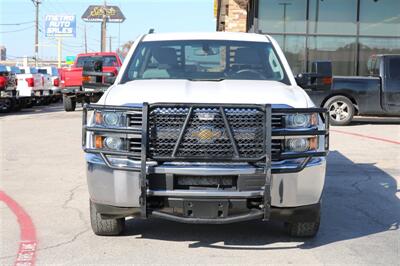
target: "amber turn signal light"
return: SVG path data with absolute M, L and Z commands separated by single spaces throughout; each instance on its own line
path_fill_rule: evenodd
M 103 120 L 103 116 L 102 113 L 98 112 L 95 112 L 95 123 L 98 124 L 102 124 Z
M 103 136 L 95 136 L 95 148 L 97 149 L 101 149 L 103 148 L 103 144 L 104 138 Z
M 312 137 L 314 138 L 310 138 L 309 141 L 309 150 L 317 150 L 318 148 L 318 137 Z

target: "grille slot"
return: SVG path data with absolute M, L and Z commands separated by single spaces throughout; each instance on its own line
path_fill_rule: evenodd
M 128 137 L 128 146 L 130 154 L 129 158 L 130 157 L 137 159 L 141 159 L 141 135 L 136 133 Z M 140 132 L 142 131 L 142 112 L 138 111 L 130 111 L 127 115 L 127 126 L 130 128 L 137 129 L 139 133 Z
M 141 129 L 142 125 L 142 112 L 136 111 L 132 111 L 127 114 L 127 123 L 128 127 Z
M 271 118 L 271 123 L 272 128 L 284 128 L 284 116 L 282 115 L 277 114 L 273 114 Z
M 277 160 L 279 157 L 282 151 L 282 140 L 280 139 L 273 139 L 271 143 L 271 152 L 272 160 Z

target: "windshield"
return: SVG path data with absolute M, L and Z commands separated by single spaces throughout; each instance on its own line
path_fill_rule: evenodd
M 118 62 L 116 57 L 114 56 L 101 56 L 101 57 L 103 61 L 103 66 L 106 67 L 118 66 Z M 92 59 L 94 57 L 86 56 L 82 56 L 84 57 L 79 57 L 76 64 L 76 67 L 83 67 L 84 63 Z
M 140 79 L 174 79 L 207 80 L 240 79 L 247 80 L 271 80 L 283 82 L 289 84 L 287 76 L 271 44 L 263 42 L 226 41 L 206 40 L 195 40 L 191 41 L 162 41 L 142 42 L 135 51 L 122 78 L 122 83 L 133 80 Z

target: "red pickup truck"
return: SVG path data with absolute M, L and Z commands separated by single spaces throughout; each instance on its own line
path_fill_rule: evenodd
M 60 83 L 63 96 L 64 108 L 67 111 L 74 111 L 76 106 L 76 102 L 97 102 L 98 100 L 104 92 L 104 90 L 85 89 L 82 85 L 82 77 L 83 67 L 86 63 L 94 58 L 101 58 L 103 62 L 103 72 L 108 73 L 112 73 L 116 77 L 122 64 L 122 62 L 118 54 L 114 52 L 98 52 L 96 53 L 90 53 L 78 54 L 74 63 L 71 67 L 59 69 L 60 75 Z

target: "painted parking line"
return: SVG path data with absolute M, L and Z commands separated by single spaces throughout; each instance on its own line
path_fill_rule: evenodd
M 363 138 L 375 140 L 389 143 L 394 144 L 400 145 L 400 141 L 397 141 L 389 139 L 377 137 L 366 135 L 361 134 L 357 133 L 353 133 L 345 131 L 333 129 L 330 130 L 330 131 L 339 133 L 354 136 L 361 137 Z
M 37 246 L 36 231 L 33 223 L 30 217 L 21 206 L 4 192 L 0 190 L 0 201 L 3 201 L 14 214 L 16 217 L 19 224 L 20 230 L 20 238 L 19 247 L 15 263 L 15 266 L 31 266 L 35 264 L 35 257 Z

